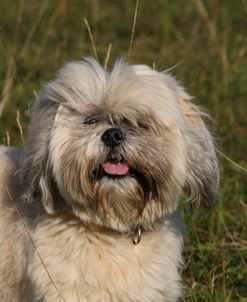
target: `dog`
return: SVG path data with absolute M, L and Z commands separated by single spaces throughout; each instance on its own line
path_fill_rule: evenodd
M 119 59 L 111 71 L 104 70 L 92 57 L 83 60 L 68 63 L 59 72 L 55 79 L 44 85 L 39 96 L 30 111 L 31 120 L 26 146 L 23 150 L 1 146 L 0 154 L 0 299 L 6 302 L 65 302 L 175 302 L 181 297 L 182 287 L 181 277 L 183 237 L 184 229 L 179 212 L 179 201 L 185 193 L 193 207 L 210 207 L 217 197 L 219 178 L 219 167 L 214 139 L 202 119 L 207 115 L 197 107 L 182 86 L 167 72 L 159 72 L 145 65 L 131 65 Z

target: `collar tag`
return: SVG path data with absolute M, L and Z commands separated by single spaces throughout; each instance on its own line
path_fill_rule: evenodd
M 136 245 L 140 243 L 141 239 L 142 231 L 143 230 L 141 226 L 142 225 L 137 225 L 137 226 L 136 228 L 132 239 L 133 243 L 134 244 Z

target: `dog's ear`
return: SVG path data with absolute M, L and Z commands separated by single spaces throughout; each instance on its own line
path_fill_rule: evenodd
M 208 207 L 213 205 L 218 195 L 219 177 L 219 166 L 216 154 L 215 142 L 211 134 L 207 128 L 202 118 L 207 115 L 196 106 L 188 100 L 180 100 L 180 106 L 185 120 L 186 128 L 185 135 L 187 142 L 187 171 L 185 188 L 185 192 L 189 195 L 189 199 L 193 207 L 198 207 L 201 205 Z
M 54 190 L 56 187 L 53 181 L 49 160 L 49 142 L 51 129 L 59 106 L 57 103 L 50 100 L 46 93 L 45 88 L 44 90 L 30 109 L 29 114 L 31 119 L 29 129 L 29 136 L 26 145 L 27 147 L 25 153 L 24 160 L 22 164 L 21 173 L 23 185 L 26 189 L 23 197 L 30 202 L 38 202 L 42 201 L 45 210 L 51 215 L 54 211 L 54 197 L 55 195 Z
M 54 214 L 54 195 L 53 191 L 54 189 L 54 185 L 51 179 L 47 174 L 44 174 L 43 176 L 42 174 L 39 180 L 39 188 L 41 195 L 41 201 L 43 205 L 44 208 L 48 214 Z
M 27 201 L 31 203 L 35 202 L 42 203 L 43 207 L 47 213 L 52 214 L 55 212 L 54 207 L 54 199 L 57 194 L 57 187 L 50 172 L 51 168 L 48 168 L 49 164 L 46 158 L 39 158 L 34 156 L 34 154 L 30 154 L 26 159 L 24 163 L 24 166 L 21 171 L 22 177 L 23 186 L 26 187 L 23 198 L 27 200 Z
M 22 182 L 24 187 L 26 187 L 23 197 L 26 200 L 30 203 L 36 202 L 40 203 L 40 200 L 43 206 L 47 213 L 52 214 L 54 213 L 54 197 L 55 193 L 53 192 L 55 187 L 52 180 L 46 172 L 43 171 L 42 162 L 38 165 L 33 164 L 33 160 L 32 156 L 29 156 L 24 163 L 24 166 L 21 171 L 22 177 Z M 27 166 L 29 162 L 30 167 Z

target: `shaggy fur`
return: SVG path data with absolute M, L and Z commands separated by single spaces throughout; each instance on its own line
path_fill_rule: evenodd
M 175 79 L 165 72 L 160 73 L 144 65 L 128 65 L 121 61 L 117 62 L 111 72 L 106 71 L 92 58 L 83 61 L 68 63 L 58 74 L 56 78 L 44 86 L 31 111 L 31 121 L 28 140 L 24 151 L 5 147 L 0 148 L 0 301 L 67 302 L 118 302 L 176 302 L 181 295 L 179 269 L 181 264 L 182 232 L 178 207 L 181 194 L 186 193 L 194 206 L 211 206 L 217 194 L 218 184 L 218 165 L 213 140 L 202 119 L 203 113 L 192 103 L 190 97 Z

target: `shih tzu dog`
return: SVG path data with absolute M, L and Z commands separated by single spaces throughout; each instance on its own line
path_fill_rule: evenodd
M 130 65 L 119 60 L 111 71 L 104 70 L 95 60 L 88 58 L 83 61 L 68 63 L 58 74 L 56 78 L 44 86 L 31 111 L 31 122 L 27 144 L 24 150 L 0 147 L 0 300 L 6 302 L 172 302 L 177 301 L 181 295 L 180 267 L 182 263 L 181 255 L 183 230 L 178 208 L 180 197 L 185 193 L 194 206 L 210 206 L 217 196 L 218 182 L 218 165 L 213 138 L 202 120 L 204 114 L 191 102 L 191 98 L 176 80 L 166 72 L 158 72 L 144 65 Z

